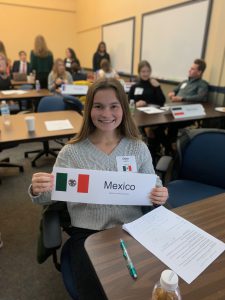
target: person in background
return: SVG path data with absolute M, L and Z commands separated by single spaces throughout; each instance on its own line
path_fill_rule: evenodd
M 107 53 L 106 46 L 105 42 L 101 41 L 103 42 L 100 42 L 98 46 L 96 51 L 93 56 L 93 71 L 96 72 L 101 68 L 100 64 L 102 59 L 108 59 L 106 60 L 110 61 L 110 55 Z
M 184 102 L 194 103 L 207 102 L 208 93 L 209 87 L 207 81 L 202 79 L 203 74 L 206 68 L 206 62 L 201 59 L 195 59 L 189 70 L 189 75 L 188 79 L 182 82 L 172 91 L 168 93 L 168 96 L 171 101 L 175 103 Z M 192 125 L 193 125 L 193 121 L 186 121 L 186 122 L 170 124 L 168 127 L 168 132 L 167 136 L 169 141 L 168 151 L 173 157 L 176 152 L 176 142 L 179 129 Z
M 71 48 L 67 48 L 66 51 L 66 58 L 64 60 L 65 67 L 68 72 L 72 73 L 72 72 L 71 68 L 73 63 L 76 62 L 80 67 L 80 63 L 76 55 L 74 50 Z
M 87 74 L 82 70 L 80 66 L 77 62 L 73 62 L 71 66 L 71 73 L 73 80 L 74 81 L 78 81 L 87 80 Z
M 136 102 L 136 107 L 143 107 L 149 105 L 163 106 L 165 102 L 165 97 L 161 89 L 159 82 L 155 79 L 151 77 L 152 70 L 151 66 L 149 62 L 144 60 L 139 63 L 138 68 L 139 79 L 137 83 L 131 86 L 128 97 L 130 101 L 132 99 Z M 145 128 L 145 133 L 147 136 L 149 148 L 151 152 L 153 159 L 154 164 L 156 164 L 157 157 L 157 153 L 160 152 L 160 144 L 167 148 L 167 139 L 165 133 L 165 128 L 162 126 L 155 127 Z
M 1 40 L 0 42 L 0 54 L 3 54 L 6 60 L 6 74 L 9 75 L 10 75 L 11 69 L 11 60 L 8 58 L 4 44 Z
M 28 75 L 29 75 L 32 70 L 29 62 L 27 62 L 27 55 L 25 51 L 21 50 L 18 54 L 19 56 L 19 60 L 14 61 L 12 69 L 12 73 L 24 73 Z
M 100 65 L 101 69 L 97 71 L 96 75 L 96 79 L 101 78 L 112 78 L 119 79 L 119 75 L 118 74 L 111 66 L 111 65 L 110 61 L 106 59 L 102 59 Z
M 34 49 L 31 52 L 30 58 L 31 70 L 36 72 L 36 80 L 39 80 L 41 88 L 47 88 L 48 86 L 48 76 L 51 70 L 52 70 L 53 62 L 53 56 L 52 52 L 48 49 L 45 39 L 42 35 L 38 35 L 35 39 L 34 45 Z
M 1 231 L 0 233 L 0 250 L 3 246 L 3 242 L 1 236 Z
M 117 79 L 100 79 L 93 84 L 89 89 L 85 106 L 84 121 L 81 129 L 77 136 L 70 141 L 60 152 L 56 161 L 55 166 L 59 167 L 109 171 L 118 171 L 117 158 L 122 156 L 126 156 L 132 157 L 138 173 L 155 174 L 150 153 L 145 143 L 141 141 L 138 129 L 135 124 L 130 113 L 127 98 L 123 88 Z M 83 204 L 79 203 L 67 202 L 68 211 L 70 215 L 72 228 L 71 229 L 72 233 L 69 254 L 74 277 L 74 286 L 78 288 L 79 299 L 86 300 L 98 300 L 105 299 L 102 294 L 102 290 L 92 267 L 84 246 L 84 243 L 87 237 L 99 231 L 108 229 L 135 220 L 143 215 L 141 206 Z M 54 174 L 41 172 L 33 174 L 32 179 L 32 184 L 29 188 L 29 193 L 34 203 L 42 204 L 51 203 L 51 192 L 53 188 Z M 168 193 L 167 188 L 162 187 L 161 181 L 157 178 L 157 186 L 151 190 L 149 196 L 154 206 L 163 205 L 166 201 L 168 197 Z
M 60 88 L 62 84 L 72 84 L 73 82 L 72 76 L 71 75 L 65 68 L 64 62 L 62 59 L 58 58 L 59 59 L 56 59 L 54 63 L 53 68 L 48 77 L 48 89 L 52 92 L 56 92 L 61 93 Z
M 169 99 L 173 102 L 179 102 L 183 101 L 188 102 L 206 102 L 207 100 L 208 92 L 209 86 L 208 88 L 208 84 L 204 79 L 203 81 L 202 76 L 206 68 L 206 64 L 204 60 L 200 59 L 195 59 L 189 70 L 189 75 L 188 79 L 180 83 L 173 91 L 168 94 Z
M 7 58 L 3 55 L 5 54 L 0 53 L 0 90 L 8 90 L 12 88 L 11 83 L 11 79 L 9 75 L 7 73 Z

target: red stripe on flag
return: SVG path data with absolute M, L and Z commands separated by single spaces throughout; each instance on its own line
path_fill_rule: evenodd
M 77 192 L 82 193 L 88 193 L 89 185 L 89 175 L 83 174 L 79 174 L 78 177 L 78 183 Z
M 176 112 L 178 113 L 175 113 L 173 114 L 178 116 L 179 115 L 184 115 L 184 113 L 182 112 Z
M 132 171 L 132 168 L 130 164 L 128 167 L 129 172 L 130 171 Z

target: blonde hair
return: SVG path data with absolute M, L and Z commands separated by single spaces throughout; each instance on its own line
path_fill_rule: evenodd
M 64 65 L 64 61 L 60 58 L 59 58 L 55 60 L 54 63 L 52 71 L 53 73 L 53 78 L 54 80 L 58 78 L 59 76 L 62 79 L 67 79 L 66 72 L 65 68 L 64 68 L 64 72 L 62 73 L 63 74 L 59 73 L 58 68 L 59 63 L 62 63 L 64 67 Z
M 48 49 L 45 39 L 42 35 L 37 35 L 39 36 L 36 36 L 34 44 L 34 54 L 40 57 L 44 57 L 48 56 L 48 55 L 50 51 Z
M 123 114 L 122 121 L 118 128 L 120 132 L 121 136 L 123 136 L 132 139 L 140 139 L 140 134 L 136 125 L 131 115 L 129 108 L 128 100 L 123 87 L 118 80 L 111 78 L 108 79 L 99 79 L 89 88 L 85 104 L 84 117 L 82 126 L 80 131 L 77 136 L 70 140 L 69 143 L 72 144 L 82 141 L 89 137 L 90 134 L 94 132 L 96 128 L 93 123 L 91 117 L 91 111 L 93 106 L 94 98 L 97 92 L 101 90 L 114 90 L 116 97 L 120 103 L 122 108 Z

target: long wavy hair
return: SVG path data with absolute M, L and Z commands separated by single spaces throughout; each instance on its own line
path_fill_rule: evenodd
M 136 125 L 131 115 L 129 108 L 128 100 L 123 87 L 118 80 L 111 78 L 107 79 L 99 79 L 89 88 L 86 99 L 85 106 L 83 123 L 80 131 L 74 138 L 69 141 L 70 145 L 84 140 L 90 136 L 96 129 L 96 128 L 92 121 L 91 116 L 91 111 L 93 106 L 94 98 L 97 92 L 101 90 L 114 90 L 116 97 L 119 101 L 121 105 L 123 113 L 122 121 L 118 128 L 121 136 L 126 137 L 132 139 L 140 139 L 140 134 Z
M 53 73 L 53 78 L 54 80 L 60 77 L 61 79 L 65 79 L 67 78 L 66 71 L 64 66 L 64 62 L 63 59 L 59 58 L 55 60 L 54 63 L 52 71 Z M 64 68 L 64 72 L 60 73 L 59 70 L 59 64 L 62 64 Z
M 48 56 L 50 52 L 47 46 L 45 39 L 42 35 L 37 35 L 39 36 L 36 36 L 34 44 L 34 54 L 40 57 L 44 57 Z

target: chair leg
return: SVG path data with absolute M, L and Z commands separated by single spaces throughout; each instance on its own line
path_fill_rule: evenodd
M 36 167 L 36 162 L 40 157 L 44 155 L 48 156 L 50 154 L 55 157 L 57 157 L 57 153 L 53 152 L 55 151 L 59 151 L 61 149 L 53 148 L 55 149 L 51 149 L 50 150 L 48 141 L 44 141 L 43 144 L 43 150 L 39 152 L 36 156 L 32 161 L 32 167 Z

